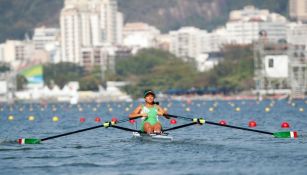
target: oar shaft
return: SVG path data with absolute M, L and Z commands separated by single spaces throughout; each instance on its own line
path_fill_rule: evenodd
M 193 122 L 191 123 L 190 123 L 178 126 L 170 128 L 163 130 L 163 132 L 169 131 L 181 128 L 193 125 L 198 124 L 197 122 Z
M 79 130 L 66 133 L 53 136 L 47 137 L 40 140 L 43 141 L 52 139 L 65 136 L 78 133 L 86 131 L 91 130 L 102 127 L 104 127 L 104 125 L 100 125 L 92 127 Z M 135 119 L 142 117 L 143 116 L 140 116 L 136 117 L 132 119 L 132 118 L 120 120 L 115 123 L 121 123 L 129 121 Z
M 174 118 L 178 118 L 190 121 L 194 120 L 191 118 L 180 116 L 179 116 L 168 114 L 164 114 L 167 116 Z
M 235 126 L 229 125 L 225 125 L 213 122 L 207 121 L 205 121 L 205 124 L 209 124 L 214 125 L 225 127 L 237 129 L 248 131 L 260 133 L 271 135 L 273 135 L 273 133 L 271 132 L 264 131 L 252 129 L 246 128 Z
M 40 140 L 43 141 L 48 140 L 56 138 L 65 136 L 77 133 L 86 131 L 91 130 L 98 128 L 103 127 L 103 125 L 100 125 L 92 127 L 79 130 L 66 133 L 53 136 L 44 138 Z
M 235 126 L 217 123 L 205 120 L 205 124 L 209 124 L 219 126 L 231 128 L 243 130 L 248 131 L 260 133 L 271 135 L 274 135 L 274 133 L 265 131 L 258 130 L 246 128 Z M 194 120 L 191 118 L 180 116 L 175 115 L 167 114 L 167 116 L 175 118 L 178 118 L 186 120 Z

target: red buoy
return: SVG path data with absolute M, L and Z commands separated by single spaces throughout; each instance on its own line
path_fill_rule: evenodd
M 227 124 L 225 120 L 222 120 L 218 123 L 222 125 L 226 125 Z
M 176 124 L 178 122 L 174 119 L 171 119 L 170 122 L 170 124 Z
M 135 120 L 133 119 L 128 121 L 132 124 L 136 123 L 135 122 Z
M 95 122 L 100 123 L 98 122 L 102 122 L 101 121 L 100 117 L 96 117 L 95 120 Z
M 281 127 L 284 128 L 289 128 L 290 126 L 288 122 L 282 122 Z
M 257 125 L 258 124 L 254 121 L 250 121 L 249 123 L 249 127 L 256 127 Z
M 117 122 L 118 120 L 118 119 L 114 117 L 110 120 L 113 122 Z
M 85 122 L 85 118 L 81 117 L 80 120 L 81 123 Z

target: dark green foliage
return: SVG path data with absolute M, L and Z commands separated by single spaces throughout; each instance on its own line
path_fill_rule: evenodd
M 84 70 L 84 68 L 78 65 L 71 63 L 60 63 L 56 64 L 49 64 L 44 66 L 44 81 L 48 86 L 52 87 L 54 85 L 58 85 L 61 89 L 66 84 L 71 81 L 78 81 L 80 85 L 80 90 L 89 90 L 96 91 L 100 88 L 97 87 L 102 84 L 100 68 L 99 66 L 94 67 L 91 71 L 88 72 Z
M 164 51 L 153 49 L 146 49 L 141 51 L 136 55 L 128 59 L 119 61 L 116 66 L 117 71 L 119 76 L 124 80 L 131 82 L 131 85 L 125 88 L 127 92 L 135 97 L 140 97 L 145 89 L 153 89 L 157 91 L 163 91 L 172 88 L 188 88 L 192 86 L 195 76 L 196 78 L 197 72 L 193 66 L 180 60 L 180 59 L 169 53 Z
M 9 66 L 4 65 L 0 65 L 0 73 L 10 71 L 10 70 Z
M 63 5 L 63 0 L 0 0 L 0 43 L 8 39 L 23 39 L 26 33 L 32 34 L 33 28 L 43 25 L 52 26 L 59 26 L 59 13 Z
M 16 78 L 17 84 L 17 90 L 21 90 L 25 88 L 27 83 L 28 83 L 27 79 L 23 76 L 18 74 Z
M 82 67 L 72 63 L 59 63 L 57 64 L 49 64 L 44 66 L 44 82 L 49 86 L 53 86 L 53 84 L 55 84 L 59 86 L 61 88 L 70 81 L 77 81 L 86 74 L 83 68 Z
M 207 87 L 212 86 L 222 88 L 226 88 L 232 92 L 236 92 L 246 90 L 250 90 L 254 86 L 253 81 L 254 68 L 253 61 L 253 53 L 251 44 L 247 46 L 235 45 L 227 45 L 223 47 L 224 57 L 224 61 L 220 62 L 218 65 L 208 72 L 202 73 L 199 76 L 196 82 L 196 86 Z

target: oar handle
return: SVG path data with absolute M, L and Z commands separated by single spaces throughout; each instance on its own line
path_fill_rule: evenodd
M 173 115 L 169 114 L 166 114 L 164 115 L 172 118 L 178 118 L 190 121 L 193 121 L 193 119 L 191 118 L 180 116 Z

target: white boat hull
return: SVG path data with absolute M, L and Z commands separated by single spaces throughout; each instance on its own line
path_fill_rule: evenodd
M 143 133 L 134 132 L 132 133 L 134 138 L 137 138 L 143 140 L 159 141 L 172 141 L 173 139 L 173 137 L 166 134 L 150 134 L 150 135 Z

